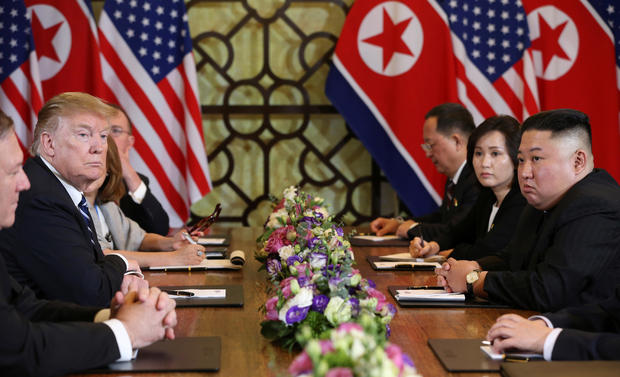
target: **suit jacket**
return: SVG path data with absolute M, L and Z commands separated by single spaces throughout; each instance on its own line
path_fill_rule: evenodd
M 582 306 L 564 309 L 558 312 L 545 315 L 555 326 L 563 329 L 556 341 L 552 354 L 552 360 L 588 360 L 592 359 L 615 360 L 620 360 L 620 286 L 615 290 L 615 295 L 604 301 Z
M 0 232 L 0 251 L 4 257 L 10 274 L 21 284 L 30 286 L 40 298 L 61 300 L 86 305 L 108 306 L 115 292 L 120 288 L 126 269 L 125 262 L 117 255 L 104 256 L 97 242 L 91 243 L 90 234 L 84 219 L 61 183 L 39 157 L 28 159 L 24 169 L 31 183 L 31 189 L 20 193 L 14 226 Z
M 149 181 L 146 176 L 139 174 L 140 177 L 145 184 L 147 188 L 145 196 L 141 204 L 136 203 L 127 192 L 120 200 L 120 207 L 125 215 L 139 224 L 142 229 L 149 233 L 155 233 L 166 236 L 169 232 L 169 218 L 166 212 L 162 207 L 158 200 L 154 197 L 149 187 Z
M 442 204 L 438 210 L 430 214 L 419 217 L 414 217 L 413 220 L 423 224 L 422 229 L 424 239 L 435 240 L 444 232 L 448 232 L 450 228 L 461 221 L 465 218 L 476 201 L 479 194 L 480 187 L 472 167 L 466 163 L 454 188 L 454 196 L 452 206 L 444 193 Z M 408 236 L 410 240 L 419 235 L 419 230 L 414 227 L 408 231 Z
M 491 299 L 517 307 L 540 311 L 554 311 L 567 307 L 598 301 L 609 297 L 620 280 L 620 187 L 606 171 L 596 169 L 569 189 L 553 209 L 546 211 L 540 211 L 528 205 L 523 211 L 513 238 L 505 249 L 496 256 L 481 258 L 478 262 L 484 270 L 498 269 L 487 273 L 483 288 Z
M 456 259 L 475 260 L 489 255 L 493 255 L 504 249 L 512 237 L 518 222 L 521 213 L 526 204 L 525 198 L 521 194 L 518 183 L 515 183 L 504 199 L 494 219 L 491 229 L 487 232 L 492 207 L 497 200 L 492 190 L 488 188 L 483 188 L 474 206 L 464 219 L 450 227 L 450 231 L 442 233 L 435 241 L 440 245 L 440 250 L 455 248 L 450 256 Z
M 120 355 L 115 337 L 111 329 L 103 323 L 88 323 L 82 321 L 92 321 L 98 309 L 82 307 L 67 303 L 38 300 L 30 289 L 20 285 L 8 275 L 3 258 L 0 255 L 0 331 L 2 338 L 0 345 L 0 373 L 4 376 L 37 376 L 58 375 L 101 366 L 117 360 Z

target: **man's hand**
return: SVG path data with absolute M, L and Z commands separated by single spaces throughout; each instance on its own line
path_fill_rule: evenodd
M 173 328 L 177 322 L 174 300 L 170 299 L 166 293 L 162 292 L 157 288 L 154 287 L 140 292 L 133 291 L 126 295 L 123 303 L 114 313 L 114 317 L 120 320 L 125 327 L 129 335 L 133 349 L 135 349 L 147 346 L 165 337 L 170 339 L 174 338 Z M 142 296 L 147 297 L 143 302 L 138 298 Z
M 396 235 L 402 238 L 408 238 L 408 230 L 413 226 L 417 224 L 415 221 L 411 220 L 406 220 L 399 225 L 396 230 Z
M 127 260 L 128 264 L 128 271 L 136 271 L 141 272 L 141 270 L 137 261 L 133 259 L 129 259 Z
M 391 218 L 387 218 L 379 217 L 371 222 L 370 225 L 371 231 L 376 233 L 377 236 L 382 236 L 391 233 L 395 233 L 399 225 L 399 221 L 395 219 Z
M 448 292 L 464 292 L 467 290 L 466 275 L 470 272 L 476 269 L 481 269 L 478 263 L 474 261 L 456 260 L 453 258 L 449 258 L 442 266 L 435 271 L 438 276 L 438 283 L 442 285 Z
M 119 154 L 121 165 L 123 178 L 127 187 L 130 192 L 134 192 L 140 185 L 142 181 L 141 179 L 131 164 L 129 154 L 131 148 L 129 146 L 124 150 L 119 149 Z
M 121 284 L 120 291 L 123 295 L 127 295 L 128 293 L 133 291 L 137 292 L 143 289 L 148 289 L 149 285 L 148 281 L 139 277 L 135 275 L 125 275 Z
M 489 330 L 486 339 L 492 342 L 492 349 L 496 352 L 501 353 L 508 349 L 516 349 L 530 352 L 543 353 L 544 343 L 546 338 L 551 331 L 543 320 L 537 319 L 532 321 L 515 314 L 506 314 L 498 318 L 496 322 Z
M 416 237 L 410 242 L 409 249 L 410 253 L 413 258 L 426 257 L 430 256 L 435 255 L 439 252 L 440 247 L 437 242 L 432 241 L 424 243 L 424 246 L 421 245 L 421 238 Z

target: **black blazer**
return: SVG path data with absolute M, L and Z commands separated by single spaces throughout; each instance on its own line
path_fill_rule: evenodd
M 596 169 L 570 188 L 554 208 L 545 212 L 527 205 L 523 211 L 514 235 L 507 247 L 497 255 L 483 258 L 477 261 L 484 270 L 497 270 L 488 272 L 484 284 L 484 289 L 491 299 L 517 307 L 540 311 L 554 311 L 567 307 L 603 300 L 613 294 L 613 290 L 620 282 L 620 187 L 608 173 L 603 170 Z
M 31 290 L 20 285 L 8 275 L 3 258 L 0 255 L 0 333 L 2 333 L 2 343 L 0 347 L 0 375 L 5 376 L 39 376 L 58 375 L 103 366 L 118 359 L 120 355 L 114 334 L 108 326 L 102 323 L 91 323 L 98 309 L 82 307 L 67 303 L 45 301 L 37 299 Z
M 454 249 L 450 256 L 456 259 L 474 260 L 500 252 L 510 241 L 517 225 L 519 217 L 526 204 L 525 200 L 521 193 L 515 178 L 515 183 L 504 199 L 494 219 L 491 229 L 487 232 L 492 206 L 497 200 L 492 190 L 488 188 L 483 188 L 474 206 L 465 218 L 452 226 L 448 232 L 444 232 L 435 240 L 440 246 L 440 250 Z
M 545 315 L 555 327 L 564 328 L 556 341 L 552 354 L 552 360 L 590 360 L 594 359 L 611 360 L 620 360 L 620 285 L 612 297 L 602 302 L 576 307 L 568 308 L 555 313 Z
M 0 251 L 3 255 L 10 273 L 21 285 L 27 285 L 33 289 L 38 297 L 48 299 L 58 299 L 85 305 L 108 306 L 115 292 L 120 288 L 126 269 L 125 262 L 116 255 L 104 256 L 98 243 L 92 244 L 87 226 L 79 211 L 60 182 L 39 157 L 28 159 L 24 167 L 31 184 L 31 189 L 20 193 L 14 226 L 0 232 Z
M 450 207 L 445 192 L 442 203 L 438 210 L 430 214 L 419 217 L 414 217 L 413 220 L 423 224 L 422 231 L 425 239 L 433 240 L 438 238 L 443 233 L 449 231 L 449 228 L 453 226 L 465 218 L 476 201 L 479 194 L 480 187 L 472 167 L 466 163 L 454 188 L 454 200 Z M 419 230 L 414 227 L 408 231 L 408 238 L 411 239 L 419 235 Z
M 147 177 L 141 174 L 138 174 L 147 187 L 145 196 L 141 204 L 136 203 L 127 192 L 120 200 L 120 207 L 125 215 L 138 223 L 142 229 L 149 233 L 155 233 L 166 236 L 169 232 L 169 217 L 159 202 L 152 193 L 149 187 L 149 181 Z

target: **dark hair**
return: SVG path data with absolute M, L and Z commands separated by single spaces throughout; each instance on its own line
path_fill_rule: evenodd
M 98 192 L 98 199 L 103 203 L 111 201 L 118 203 L 125 194 L 126 192 L 122 174 L 122 168 L 120 158 L 116 144 L 112 137 L 107 138 L 108 147 L 106 159 L 107 172 L 107 176 L 104 182 Z
M 7 115 L 2 111 L 0 109 L 0 140 L 5 138 L 5 136 L 9 134 L 9 131 L 13 130 L 13 122 L 12 118 Z
M 490 132 L 497 131 L 501 133 L 504 137 L 506 150 L 516 170 L 518 164 L 517 155 L 520 142 L 519 122 L 513 117 L 506 115 L 497 115 L 487 119 L 478 126 L 472 133 L 468 141 L 467 152 L 467 162 L 472 166 L 474 152 L 476 145 L 480 138 Z
M 552 137 L 569 134 L 577 134 L 591 151 L 592 144 L 592 133 L 588 116 L 582 112 L 571 109 L 558 109 L 554 110 L 545 111 L 535 114 L 524 121 L 521 132 L 522 134 L 526 131 L 530 130 L 551 131 Z
M 437 117 L 437 126 L 436 130 L 445 136 L 449 136 L 452 132 L 456 131 L 468 138 L 475 128 L 475 124 L 472 116 L 466 108 L 460 104 L 456 103 L 444 103 L 434 107 L 425 115 L 425 119 L 432 117 Z

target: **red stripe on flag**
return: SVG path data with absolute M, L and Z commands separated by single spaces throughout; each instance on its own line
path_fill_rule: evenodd
M 183 80 L 185 101 L 190 114 L 191 115 L 198 133 L 202 135 L 203 134 L 201 112 L 199 102 L 188 80 L 183 64 L 178 65 L 178 69 Z
M 172 185 L 159 161 L 150 148 L 144 139 L 138 131 L 134 128 L 133 135 L 135 138 L 135 142 L 134 146 L 136 150 L 147 164 L 152 173 L 156 178 L 162 190 L 166 196 L 171 206 L 182 220 L 187 217 L 188 211 L 187 205 L 175 187 Z
M 31 132 L 32 130 L 32 121 L 30 105 L 28 103 L 23 97 L 22 94 L 15 84 L 11 78 L 6 78 L 1 84 L 2 89 L 4 90 L 7 95 L 8 99 L 13 103 L 13 105 L 19 114 L 23 123 L 26 125 L 28 131 Z M 20 123 L 16 120 L 14 120 L 15 123 Z
M 513 114 L 520 123 L 523 119 L 523 105 L 521 101 L 507 83 L 503 77 L 499 78 L 492 84 L 510 108 Z
M 135 81 L 133 76 L 128 70 L 117 54 L 115 49 L 110 45 L 104 34 L 100 35 L 101 50 L 117 76 L 123 83 L 125 87 L 134 100 L 138 105 L 156 133 L 159 135 L 160 139 L 170 158 L 180 171 L 183 172 L 185 163 L 182 152 L 176 144 L 154 106 L 139 84 Z
M 457 76 L 465 85 L 468 98 L 472 101 L 478 110 L 485 119 L 495 115 L 495 112 L 473 83 L 469 80 L 466 74 L 465 68 L 461 61 L 455 58 Z
M 33 111 L 36 115 L 43 106 L 42 93 L 39 93 L 38 89 L 35 83 L 31 74 L 30 63 L 29 65 L 30 60 L 21 65 L 21 67 L 25 75 L 28 79 L 28 83 L 30 87 L 31 92 L 30 99 Z M 27 125 L 30 131 L 32 130 L 33 124 L 29 123 Z

